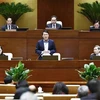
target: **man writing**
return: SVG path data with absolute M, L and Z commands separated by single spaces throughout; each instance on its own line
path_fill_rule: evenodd
M 51 19 L 51 23 L 49 24 L 47 24 L 46 28 L 59 29 L 62 27 L 61 25 L 57 23 L 57 17 L 56 16 L 52 16 Z

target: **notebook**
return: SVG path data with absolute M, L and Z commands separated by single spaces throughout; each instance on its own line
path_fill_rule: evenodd
M 26 31 L 30 28 L 17 28 L 17 31 Z
M 8 56 L 4 56 L 0 55 L 0 60 L 8 60 Z
M 93 56 L 93 60 L 100 60 L 100 56 Z

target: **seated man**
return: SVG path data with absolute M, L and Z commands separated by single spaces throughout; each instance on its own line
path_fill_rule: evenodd
M 89 91 L 88 86 L 84 85 L 80 85 L 82 86 L 79 86 L 78 91 L 78 97 L 81 98 L 88 95 L 89 93 Z
M 5 24 L 2 28 L 3 32 L 4 31 L 8 30 L 17 29 L 17 25 L 13 24 L 12 23 L 12 19 L 10 18 L 8 18 L 6 22 L 6 26 Z
M 90 60 L 93 60 L 93 57 L 96 56 L 100 56 L 100 46 L 99 45 L 95 45 L 94 50 L 94 54 L 93 52 L 90 56 Z
M 52 16 L 51 19 L 51 23 L 46 25 L 46 29 L 47 28 L 60 29 L 62 26 L 61 25 L 57 23 L 57 17 L 56 16 Z
M 100 29 L 100 25 L 98 20 L 96 20 L 93 26 L 90 26 L 90 31 L 93 29 Z
M 81 100 L 97 100 L 97 94 L 100 82 L 98 81 L 100 80 L 94 79 L 91 80 L 87 82 L 87 87 L 88 85 L 89 91 L 90 93 L 86 96 L 82 97 Z
M 56 49 L 55 44 L 53 40 L 49 39 L 49 34 L 47 30 L 46 30 L 44 31 L 43 31 L 42 35 L 43 39 L 39 40 L 36 46 L 36 50 L 35 51 L 39 56 L 39 58 L 37 59 L 41 60 L 42 59 L 42 55 L 46 53 L 48 53 L 52 55 L 52 54 L 56 52 Z

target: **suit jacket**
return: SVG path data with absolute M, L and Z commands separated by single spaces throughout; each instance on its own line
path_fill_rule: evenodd
M 90 60 L 93 60 L 93 57 L 97 55 L 93 53 L 90 55 Z
M 39 55 L 39 59 L 41 59 L 41 52 L 44 51 L 44 43 L 43 39 L 41 40 L 39 40 L 36 46 L 35 52 Z M 50 50 L 50 53 L 51 55 L 56 52 L 56 49 L 55 44 L 53 40 L 49 39 L 48 42 L 48 50 Z
M 87 96 L 81 98 L 81 100 L 97 100 L 97 94 L 96 93 L 92 93 Z
M 13 24 L 11 24 L 11 29 L 17 29 L 17 25 Z M 7 24 L 3 26 L 2 29 L 4 32 L 7 28 Z
M 60 24 L 56 23 L 56 29 L 60 29 L 62 26 Z M 52 28 L 52 23 L 48 24 L 47 24 L 46 28 Z

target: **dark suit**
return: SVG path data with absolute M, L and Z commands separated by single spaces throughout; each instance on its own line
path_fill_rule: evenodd
M 56 29 L 61 29 L 62 26 L 60 24 L 56 23 Z M 52 28 L 52 23 L 48 24 L 47 24 L 46 28 Z
M 87 96 L 81 98 L 81 100 L 97 100 L 97 94 L 96 93 L 92 93 Z
M 41 59 L 41 52 L 44 51 L 44 43 L 43 39 L 41 40 L 39 40 L 36 46 L 35 52 L 39 55 L 39 59 Z M 53 40 L 49 39 L 48 42 L 48 50 L 50 50 L 50 53 L 51 55 L 56 52 L 56 49 L 55 44 Z
M 17 29 L 17 25 L 13 24 L 11 24 L 11 29 Z M 7 25 L 4 25 L 2 28 L 3 32 L 4 31 L 7 29 Z
M 90 60 L 93 60 L 93 57 L 97 55 L 93 53 L 90 55 Z
M 100 31 L 100 25 L 98 29 L 97 30 L 94 26 L 90 26 L 90 31 L 96 31 Z M 94 30 L 94 29 L 95 29 L 96 30 Z

